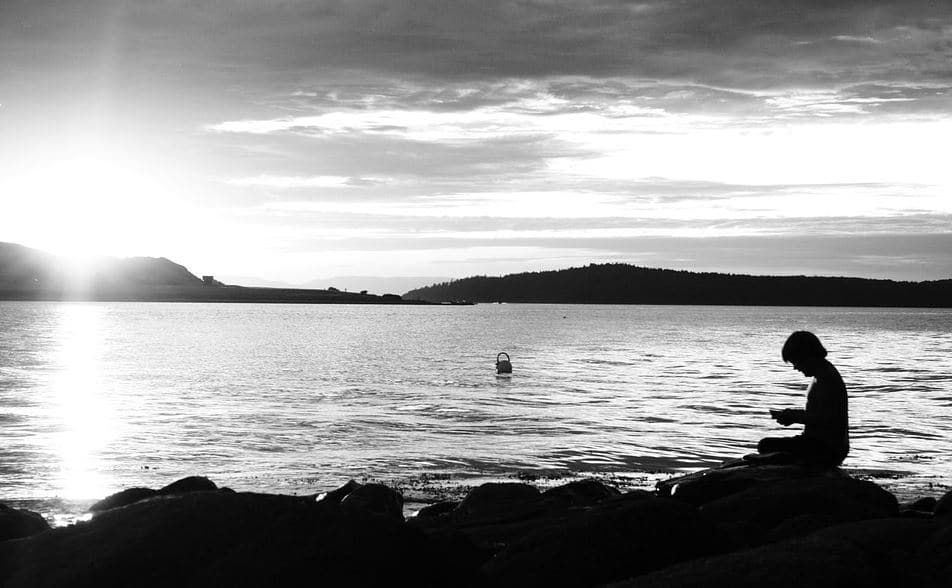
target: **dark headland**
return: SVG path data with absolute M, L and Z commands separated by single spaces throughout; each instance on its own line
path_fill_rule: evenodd
M 15 244 L 0 242 L 0 300 L 81 300 L 116 301 L 274 303 L 430 304 L 517 303 L 791 306 L 921 307 L 952 308 L 952 279 L 915 282 L 847 277 L 791 276 L 761 276 L 695 272 L 640 267 L 626 264 L 597 264 L 560 270 L 512 274 L 499 277 L 475 276 L 413 289 L 402 296 L 392 293 L 347 292 L 331 287 L 324 289 L 252 287 L 224 284 L 210 276 L 197 277 L 183 266 L 163 257 L 99 258 L 78 269 L 53 254 Z
M 705 273 L 639 267 L 626 264 L 592 264 L 587 266 L 554 271 L 518 273 L 499 277 L 475 276 L 412 290 L 403 295 L 405 299 L 438 302 L 465 300 L 478 303 L 648 304 L 685 305 L 913 307 L 952 307 L 952 279 L 912 282 L 847 277 L 763 276 Z
M 249 287 L 223 284 L 212 276 L 196 277 L 183 266 L 165 258 L 138 257 L 128 258 L 98 258 L 81 267 L 74 267 L 61 258 L 39 250 L 9 243 L 0 243 L 0 300 L 80 300 L 103 301 L 192 302 L 341 304 L 428 304 L 424 301 L 405 301 L 399 295 L 390 293 L 379 295 L 365 292 L 346 292 L 335 288 L 310 289 Z

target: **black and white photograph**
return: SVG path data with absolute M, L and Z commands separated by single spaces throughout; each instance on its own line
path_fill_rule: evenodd
M 0 586 L 11 588 L 223 586 L 645 588 L 946 587 L 952 565 L 952 0 L 0 0 Z

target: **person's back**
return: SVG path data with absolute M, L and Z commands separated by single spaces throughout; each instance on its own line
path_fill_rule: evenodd
M 805 412 L 803 437 L 819 441 L 832 450 L 838 464 L 845 458 L 849 450 L 847 390 L 837 368 L 824 359 L 817 367 L 808 390 Z

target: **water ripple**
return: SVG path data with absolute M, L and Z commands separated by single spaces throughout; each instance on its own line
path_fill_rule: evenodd
M 900 471 L 918 476 L 952 476 L 952 413 L 952 311 L 872 309 L 499 305 L 443 308 L 334 306 L 0 303 L 0 492 L 5 498 L 43 500 L 45 505 L 95 497 L 128 486 L 160 486 L 182 475 L 205 474 L 230 487 L 276 491 L 325 489 L 351 476 L 473 475 L 508 474 L 516 470 L 651 472 L 696 469 L 751 451 L 760 437 L 795 433 L 770 420 L 766 408 L 803 405 L 807 380 L 781 361 L 778 351 L 789 331 L 806 328 L 819 333 L 850 388 L 853 450 L 846 465 L 870 471 Z M 496 378 L 493 361 L 500 350 L 512 355 L 514 374 Z

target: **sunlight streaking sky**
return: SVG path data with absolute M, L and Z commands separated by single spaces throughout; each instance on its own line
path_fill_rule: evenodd
M 5 1 L 0 8 L 0 240 L 62 251 L 167 256 L 197 272 L 299 282 L 332 275 L 434 275 L 460 277 L 613 262 L 696 270 L 931 279 L 952 277 L 952 168 L 946 162 L 952 119 L 952 4 L 921 0 L 780 1 L 772 0 L 525 1 L 507 2 L 221 0 Z

